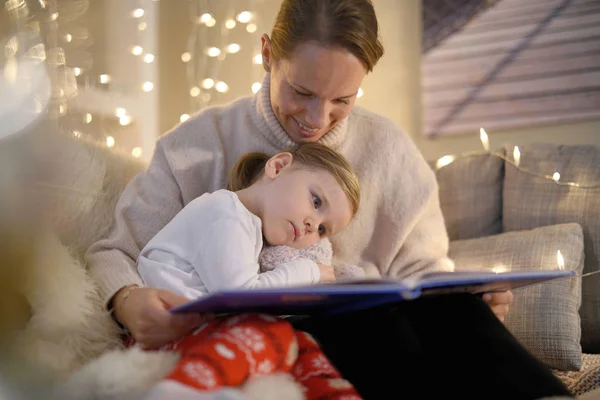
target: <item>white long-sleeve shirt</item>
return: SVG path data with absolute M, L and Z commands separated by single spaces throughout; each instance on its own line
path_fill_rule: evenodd
M 225 190 L 219 190 L 212 193 L 204 194 L 189 203 L 161 230 L 152 238 L 142 250 L 137 260 L 138 271 L 147 286 L 166 289 L 183 296 L 192 299 L 224 289 L 269 287 L 316 283 L 320 280 L 319 268 L 315 262 L 305 259 L 295 260 L 281 264 L 271 271 L 261 273 L 258 261 L 263 244 L 261 220 L 244 206 L 235 193 Z

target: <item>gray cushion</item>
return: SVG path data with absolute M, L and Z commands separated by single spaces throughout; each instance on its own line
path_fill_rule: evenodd
M 521 156 L 519 170 L 507 162 L 505 169 L 503 208 L 504 231 L 516 231 L 569 222 L 578 222 L 583 228 L 585 248 L 585 273 L 599 270 L 600 244 L 600 147 L 588 145 L 562 145 L 537 143 L 519 147 Z M 600 274 L 583 278 L 582 291 L 582 302 L 580 313 L 582 325 L 582 343 L 583 351 L 589 353 L 600 353 Z M 597 187 L 583 188 L 558 185 L 553 181 L 534 175 L 539 174 L 551 176 L 556 172 L 560 173 L 562 182 L 574 182 Z M 512 160 L 513 146 L 507 148 L 506 152 Z
M 441 168 L 435 168 L 435 161 L 430 163 L 435 172 L 439 187 L 440 204 L 450 240 L 465 239 L 491 235 L 502 232 L 501 211 L 503 168 L 503 159 L 485 154 L 475 154 L 465 157 L 461 157 Z
M 514 299 L 505 322 L 508 329 L 527 349 L 550 367 L 561 370 L 577 370 L 581 367 L 580 322 L 578 311 L 581 300 L 581 277 L 558 279 L 513 290 Z M 583 236 L 581 226 L 577 224 L 563 224 L 526 231 L 505 233 L 482 238 L 456 241 L 450 243 L 450 257 L 455 261 L 457 270 L 466 269 L 489 269 L 496 268 L 517 271 L 517 270 L 540 269 L 545 270 L 558 268 L 557 253 L 559 249 L 565 261 L 565 269 L 581 273 L 583 266 Z

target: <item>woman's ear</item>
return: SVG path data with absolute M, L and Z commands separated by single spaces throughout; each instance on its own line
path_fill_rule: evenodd
M 283 152 L 274 156 L 268 160 L 265 166 L 265 176 L 269 179 L 275 179 L 281 172 L 283 170 L 291 165 L 293 161 L 293 155 L 288 152 Z
M 263 67 L 266 72 L 271 72 L 272 55 L 271 48 L 271 40 L 267 34 L 263 34 L 261 37 L 261 42 L 262 46 L 261 49 L 262 59 L 262 63 Z

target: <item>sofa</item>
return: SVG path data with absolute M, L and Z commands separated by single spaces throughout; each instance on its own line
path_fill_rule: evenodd
M 576 396 L 592 392 L 600 387 L 600 274 L 592 274 L 600 268 L 600 147 L 589 145 L 565 145 L 546 143 L 506 144 L 495 151 L 473 152 L 429 161 L 438 181 L 440 203 L 450 241 L 449 254 L 458 269 L 491 269 L 497 271 L 533 269 L 566 269 L 577 272 L 575 278 L 560 279 L 513 290 L 514 300 L 505 322 L 506 326 L 527 349 L 550 367 L 567 385 Z
M 23 261 L 10 277 L 16 282 L 25 282 L 22 287 L 28 306 L 25 320 L 9 335 L 4 335 L 0 344 L 8 342 L 11 355 L 0 359 L 0 369 L 9 359 L 13 368 L 4 377 L 18 390 L 31 395 L 67 399 L 144 399 L 161 398 L 152 388 L 155 382 L 165 375 L 176 360 L 167 353 L 124 349 L 118 338 L 118 332 L 95 291 L 93 281 L 86 273 L 83 258 L 86 249 L 109 229 L 117 200 L 128 181 L 146 166 L 139 160 L 94 142 L 43 129 L 43 134 L 34 131 L 24 143 L 1 143 L 2 154 L 14 155 L 12 167 L 27 165 L 27 176 L 20 181 L 11 201 L 21 195 L 20 209 L 32 210 L 35 218 L 29 218 L 33 241 L 28 243 L 32 256 Z M 430 163 L 439 183 L 440 202 L 450 240 L 450 252 L 458 268 L 489 268 L 508 269 L 557 267 L 557 251 L 561 250 L 564 266 L 581 274 L 599 270 L 598 257 L 600 250 L 600 149 L 592 146 L 564 146 L 538 144 L 521 147 L 518 169 L 513 158 L 513 147 L 507 146 L 495 152 L 464 154 L 443 166 L 433 159 Z M 600 276 L 591 275 L 514 290 L 515 300 L 505 324 L 528 349 L 546 363 L 581 399 L 600 398 L 600 365 L 598 323 L 600 296 Z M 279 398 L 267 390 L 268 385 L 241 392 L 224 391 L 210 398 L 228 399 Z M 586 188 L 560 184 L 550 178 L 558 169 L 561 182 L 578 182 Z M 19 213 L 10 213 L 10 218 L 4 220 L 23 226 Z M 3 189 L 10 189 L 11 182 L 0 180 Z M 15 229 L 3 231 L 14 236 Z M 0 204 L 7 199 L 0 195 Z

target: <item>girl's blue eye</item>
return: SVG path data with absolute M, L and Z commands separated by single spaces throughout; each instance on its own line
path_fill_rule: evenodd
M 325 235 L 326 231 L 325 227 L 323 225 L 319 225 L 318 232 L 320 236 L 321 236 Z
M 319 197 L 315 195 L 312 196 L 313 204 L 314 208 L 317 209 L 321 206 L 321 201 Z

